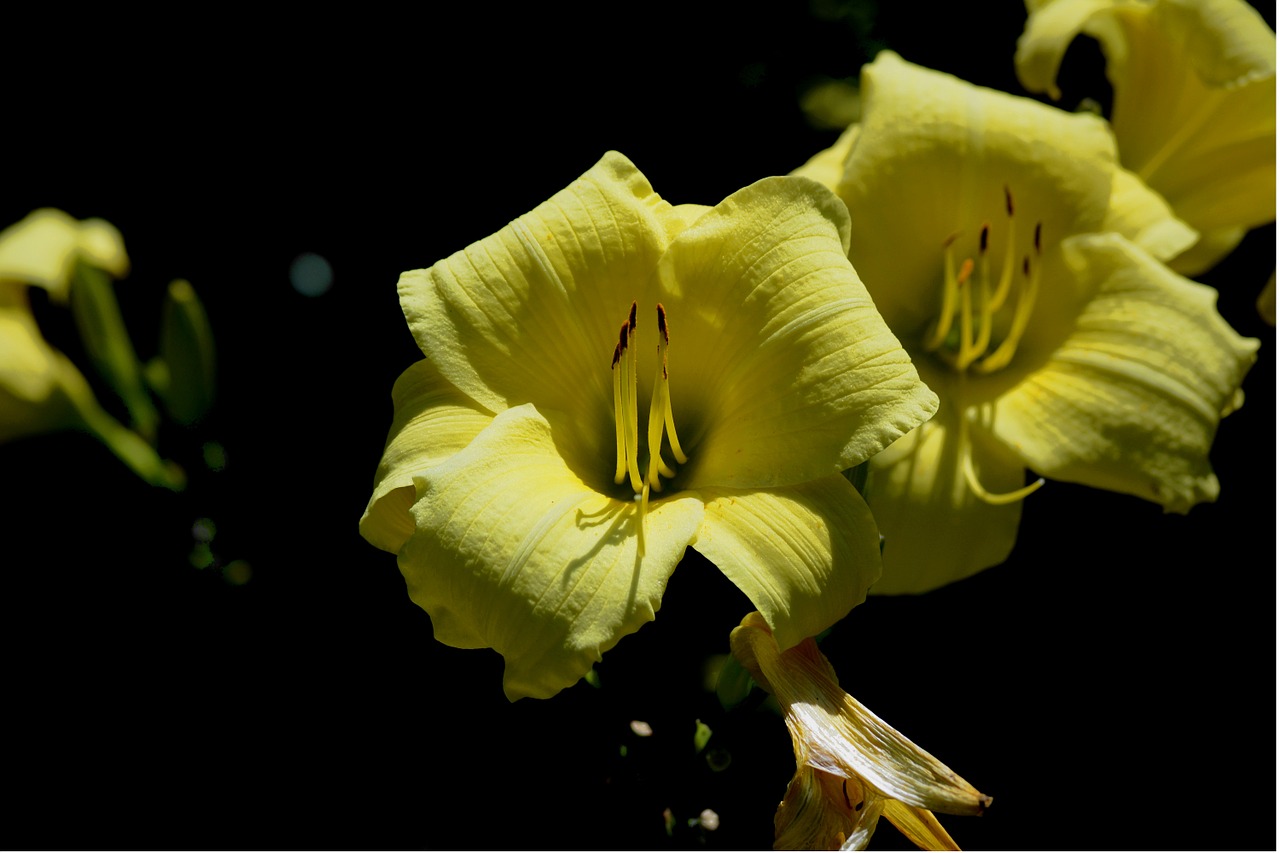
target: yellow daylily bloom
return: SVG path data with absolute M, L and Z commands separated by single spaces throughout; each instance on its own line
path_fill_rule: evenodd
M 932 812 L 962 815 L 980 815 L 992 801 L 931 755 L 917 746 L 840 688 L 836 672 L 811 637 L 783 652 L 760 613 L 751 613 L 731 633 L 731 651 L 763 689 L 776 696 L 792 738 L 798 768 L 775 815 L 775 849 L 865 849 L 882 815 L 922 849 L 959 850 Z
M 67 301 L 69 281 L 77 263 L 84 261 L 121 276 L 129 267 L 121 237 L 114 227 L 101 220 L 78 221 L 59 210 L 41 209 L 0 233 L 0 443 L 23 436 L 64 429 L 82 429 L 99 439 L 143 479 L 153 484 L 180 490 L 186 479 L 179 468 L 162 460 L 147 442 L 103 411 L 83 375 L 63 354 L 51 347 L 41 335 L 31 309 L 27 288 L 34 285 L 48 290 L 53 300 Z
M 402 308 L 426 359 L 404 372 L 394 388 L 395 418 L 360 532 L 373 544 L 397 555 L 412 598 L 430 614 L 437 639 L 460 648 L 494 648 L 506 658 L 504 689 L 509 698 L 551 696 L 587 673 L 604 651 L 654 617 L 668 578 L 691 543 L 744 591 L 788 646 L 830 625 L 858 603 L 880 570 L 876 529 L 864 502 L 838 473 L 878 452 L 931 415 L 937 403 L 880 317 L 847 259 L 848 214 L 833 194 L 806 178 L 770 178 L 738 191 L 714 208 L 669 205 L 625 157 L 611 152 L 573 184 L 507 227 L 425 270 L 406 272 L 399 283 Z
M 1240 381 L 1254 360 L 1258 341 L 1237 336 L 1215 310 L 1216 292 L 1174 274 L 1148 252 L 1176 253 L 1194 237 L 1140 181 L 1117 166 L 1112 136 L 1102 120 L 986 89 L 913 65 L 886 51 L 863 71 L 864 118 L 847 151 L 837 190 L 853 221 L 850 257 L 887 322 L 942 402 L 937 416 L 872 460 L 866 495 L 885 539 L 884 575 L 873 592 L 924 592 L 1005 560 L 1015 540 L 1028 468 L 1044 476 L 1137 495 L 1178 513 L 1216 497 L 1219 487 L 1207 457 L 1220 417 L 1237 406 Z
M 1020 80 L 1029 91 L 1062 97 L 1056 81 L 1060 63 L 1071 41 L 1082 33 L 1098 39 L 1106 56 L 1114 97 L 1111 119 L 1121 163 L 1167 199 L 1178 216 L 1200 232 L 1200 242 L 1170 263 L 1175 270 L 1191 277 L 1203 272 L 1233 249 L 1248 229 L 1274 220 L 1276 201 L 1275 34 L 1255 9 L 1239 0 L 1028 0 L 1029 19 L 1017 47 L 1016 64 Z

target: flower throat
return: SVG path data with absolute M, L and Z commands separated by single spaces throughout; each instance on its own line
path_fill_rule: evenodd
M 657 304 L 658 340 L 658 362 L 649 409 L 647 440 L 648 456 L 646 473 L 642 477 L 639 466 L 639 443 L 637 389 L 637 354 L 635 346 L 637 304 L 633 300 L 628 319 L 621 326 L 612 359 L 616 448 L 615 484 L 621 484 L 629 478 L 633 492 L 641 500 L 640 530 L 651 490 L 658 493 L 663 489 L 661 477 L 672 478 L 677 472 L 662 459 L 661 450 L 664 430 L 677 463 L 684 465 L 688 460 L 680 445 L 674 424 L 668 380 L 667 357 L 669 335 L 665 308 Z
M 930 326 L 923 343 L 924 351 L 933 353 L 959 373 L 989 374 L 1008 365 L 1027 327 L 1038 294 L 1041 271 L 1042 223 L 1035 224 L 1031 253 L 1022 256 L 1019 270 L 1016 261 L 1016 233 L 1013 196 L 1006 186 L 1004 192 L 1008 226 L 999 278 L 994 283 L 988 249 L 991 226 L 984 221 L 980 231 L 977 266 L 971 257 L 966 257 L 957 269 L 955 244 L 962 232 L 952 233 L 944 242 L 944 274 L 941 311 L 937 320 Z

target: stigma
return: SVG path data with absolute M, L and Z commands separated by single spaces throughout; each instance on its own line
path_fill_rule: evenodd
M 663 440 L 665 436 L 676 464 L 685 464 L 688 460 L 678 440 L 671 403 L 668 370 L 669 331 L 665 308 L 657 304 L 658 347 L 657 365 L 648 412 L 648 422 L 644 440 L 647 456 L 642 474 L 637 391 L 638 362 L 636 345 L 637 305 L 633 302 L 627 319 L 621 325 L 612 360 L 616 457 L 614 482 L 620 485 L 628 481 L 634 494 L 641 502 L 641 521 L 646 510 L 650 493 L 663 491 L 662 478 L 671 479 L 677 472 L 662 457 Z
M 1019 237 L 1012 192 L 1005 186 L 1006 232 L 998 272 L 993 271 L 989 248 L 991 241 L 991 224 L 984 222 L 978 232 L 976 258 L 967 255 L 957 266 L 958 244 L 964 232 L 955 232 L 943 242 L 944 262 L 940 313 L 926 333 L 923 347 L 960 373 L 988 374 L 1009 365 L 1026 330 L 1038 294 L 1042 264 L 1042 224 L 1036 221 L 1032 235 L 1021 234 L 1024 251 L 1019 258 Z

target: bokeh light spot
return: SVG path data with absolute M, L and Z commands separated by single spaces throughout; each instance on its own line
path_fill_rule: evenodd
M 313 252 L 304 252 L 296 257 L 290 267 L 289 275 L 291 284 L 296 291 L 305 296 L 314 297 L 321 296 L 329 290 L 333 282 L 333 269 L 325 258 Z

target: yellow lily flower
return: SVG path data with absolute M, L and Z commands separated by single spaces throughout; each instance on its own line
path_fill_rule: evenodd
M 1176 271 L 1192 277 L 1210 268 L 1235 247 L 1248 229 L 1274 220 L 1276 201 L 1275 35 L 1255 9 L 1240 0 L 1027 0 L 1029 16 L 1015 56 L 1019 79 L 1029 91 L 1062 97 L 1055 78 L 1070 41 L 1083 32 L 1101 42 L 1114 95 L 1111 124 L 1116 136 L 1121 163 L 1166 198 L 1178 216 L 1200 232 L 1200 242 L 1170 263 Z
M 782 652 L 761 614 L 752 612 L 731 633 L 731 651 L 763 689 L 776 696 L 792 738 L 798 768 L 775 815 L 775 849 L 865 849 L 882 815 L 921 849 L 959 850 L 932 812 L 965 815 L 980 815 L 992 801 L 927 752 L 921 749 L 840 688 L 835 671 L 811 637 Z
M 1133 494 L 1179 513 L 1217 496 L 1219 485 L 1207 457 L 1220 417 L 1238 406 L 1239 386 L 1259 343 L 1236 335 L 1215 310 L 1216 292 L 1174 274 L 1146 251 L 1177 252 L 1193 236 L 1142 183 L 1117 167 L 1113 140 L 1103 121 L 982 88 L 912 65 L 886 51 L 863 71 L 864 121 L 841 141 L 847 156 L 837 191 L 849 208 L 853 224 L 850 257 L 886 320 L 942 402 L 937 416 L 872 460 L 866 495 L 885 539 L 885 574 L 874 592 L 924 592 L 1004 561 L 1014 544 L 1022 500 L 1037 484 L 1025 485 L 1027 467 L 1052 478 Z
M 425 357 L 395 383 L 395 419 L 360 532 L 373 544 L 397 555 L 412 598 L 430 614 L 437 639 L 458 648 L 493 648 L 505 657 L 504 690 L 509 698 L 549 697 L 586 674 L 604 651 L 654 617 L 668 578 L 691 543 L 746 593 L 787 646 L 830 625 L 861 600 L 880 569 L 876 528 L 863 501 L 838 472 L 873 455 L 931 415 L 937 403 L 882 320 L 847 260 L 848 214 L 832 193 L 804 178 L 770 178 L 736 192 L 715 208 L 671 206 L 626 158 L 611 152 L 574 184 L 501 230 L 425 270 L 403 273 L 399 285 L 402 308 Z
M 79 222 L 60 210 L 42 209 L 0 232 L 0 442 L 28 435 L 64 429 L 82 429 L 99 439 L 146 482 L 175 489 L 182 488 L 185 479 L 179 468 L 162 460 L 145 440 L 118 422 L 101 408 L 83 375 L 64 355 L 50 346 L 41 335 L 31 310 L 28 286 L 44 287 L 54 301 L 67 302 L 74 265 L 83 261 L 119 276 L 128 270 L 128 259 L 118 231 L 106 221 L 94 219 Z

